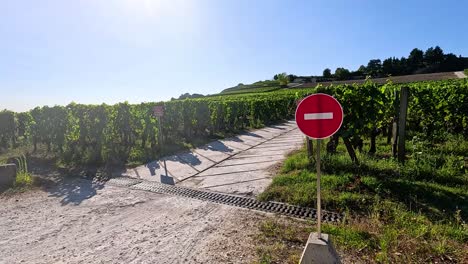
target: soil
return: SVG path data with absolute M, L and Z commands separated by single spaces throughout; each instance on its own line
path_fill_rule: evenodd
M 254 238 L 258 231 L 257 223 L 270 216 L 265 214 L 238 208 L 174 196 L 164 195 L 104 185 L 83 179 L 70 179 L 59 184 L 23 193 L 0 196 L 0 257 L 0 263 L 154 263 L 251 263 L 256 257 Z

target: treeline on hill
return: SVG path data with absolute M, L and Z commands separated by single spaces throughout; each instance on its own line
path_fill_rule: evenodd
M 176 100 L 176 98 L 171 98 L 171 101 L 177 100 L 181 100 L 191 98 L 201 98 L 205 96 L 202 94 L 193 93 L 195 94 L 185 93 L 183 93 L 185 94 L 180 95 Z
M 343 67 L 339 67 L 332 73 L 331 69 L 327 68 L 323 71 L 323 76 L 298 76 L 291 74 L 287 75 L 289 83 L 299 79 L 305 82 L 311 82 L 314 80 L 317 82 L 323 82 L 339 80 L 363 79 L 369 76 L 376 78 L 386 77 L 390 75 L 395 76 L 429 73 L 456 71 L 462 71 L 468 68 L 468 58 L 459 56 L 452 53 L 445 54 L 443 50 L 438 46 L 427 49 L 425 52 L 416 48 L 411 51 L 408 57 L 400 57 L 402 58 L 391 57 L 383 60 L 377 59 L 371 59 L 366 65 L 361 65 L 356 71 L 351 71 Z M 275 75 L 273 79 L 278 81 L 279 75 Z
M 166 143 L 192 142 L 195 138 L 208 138 L 212 135 L 225 132 L 236 132 L 248 128 L 254 128 L 292 118 L 296 107 L 296 100 L 312 93 L 321 92 L 333 95 L 341 102 L 344 108 L 344 120 L 342 128 L 337 134 L 348 142 L 358 142 L 360 138 L 374 138 L 379 131 L 389 131 L 388 127 L 394 117 L 396 101 L 394 94 L 402 86 L 389 83 L 383 85 L 367 82 L 361 85 L 342 85 L 325 87 L 319 86 L 312 89 L 288 90 L 248 95 L 235 95 L 171 101 L 163 103 L 144 103 L 136 105 L 125 103 L 113 105 L 91 105 L 71 104 L 67 106 L 38 107 L 28 112 L 20 113 L 5 111 L 0 112 L 0 150 L 2 151 L 22 145 L 27 145 L 36 147 L 40 144 L 59 156 L 63 162 L 71 164 L 124 164 L 130 162 L 144 162 L 160 154 L 161 148 L 157 121 L 152 115 L 152 107 L 158 104 L 164 104 L 166 109 L 163 121 L 164 138 Z M 458 133 L 468 137 L 468 79 L 405 84 L 410 88 L 410 99 L 408 115 L 409 132 L 418 133 L 431 140 L 441 139 L 448 133 Z

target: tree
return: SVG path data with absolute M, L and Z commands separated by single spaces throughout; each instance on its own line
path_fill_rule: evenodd
M 280 84 L 280 86 L 285 87 L 289 82 L 289 78 L 286 72 L 282 73 L 276 75 L 277 79 L 275 80 L 278 80 Z
M 399 75 L 404 75 L 411 74 L 411 72 L 408 67 L 408 59 L 404 57 L 401 57 L 399 65 Z
M 394 58 L 388 58 L 384 60 L 382 64 L 382 70 L 384 74 L 389 75 L 395 75 L 396 73 Z
M 30 125 L 32 122 L 32 117 L 30 113 L 28 112 L 22 112 L 24 113 L 20 113 L 16 114 L 17 119 L 17 123 L 16 128 L 17 137 L 22 137 L 23 139 L 24 140 L 28 138 L 30 131 Z
M 464 69 L 464 65 L 463 60 L 452 53 L 450 53 L 444 56 L 444 60 L 441 66 L 440 70 L 443 71 L 455 71 L 462 70 Z
M 15 117 L 14 112 L 5 110 L 4 110 L 0 112 L 0 147 L 7 148 L 9 148 L 11 142 L 13 147 L 15 144 Z
M 444 60 L 444 54 L 442 49 L 438 46 L 437 46 L 434 48 L 430 47 L 432 48 L 427 49 L 424 55 L 424 62 L 425 62 L 427 66 L 434 66 L 442 64 L 442 63 Z
M 424 53 L 422 50 L 415 48 L 410 52 L 409 58 L 408 56 L 407 63 L 409 65 L 406 65 L 407 70 L 412 73 L 424 67 Z
M 296 75 L 290 74 L 286 77 L 288 77 L 288 81 L 291 82 L 292 82 L 298 77 Z
M 393 57 L 387 59 L 383 61 L 382 66 L 382 71 L 385 75 L 389 75 L 396 76 L 404 74 L 407 72 L 406 69 L 407 65 L 406 64 L 406 59 L 403 57 L 401 60 L 397 58 Z
M 349 79 L 350 75 L 350 71 L 348 69 L 342 68 L 337 68 L 335 71 L 335 77 L 339 80 L 345 80 Z
M 361 65 L 358 69 L 358 71 L 363 73 L 364 74 L 368 73 L 367 72 L 367 68 L 363 65 Z
M 181 99 L 196 98 L 200 98 L 205 96 L 201 94 L 197 94 L 195 93 L 193 94 L 187 93 L 180 95 L 178 99 L 181 100 Z
M 329 68 L 325 68 L 327 69 L 324 69 L 323 73 L 323 77 L 326 78 L 330 78 L 332 77 L 331 70 Z
M 369 61 L 367 67 L 367 74 L 371 75 L 371 76 L 375 77 L 379 76 L 382 72 L 382 64 L 380 59 L 373 59 Z

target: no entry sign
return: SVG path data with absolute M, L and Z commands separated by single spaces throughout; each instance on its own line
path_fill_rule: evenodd
M 160 118 L 164 116 L 164 106 L 162 105 L 157 105 L 153 107 L 153 112 L 154 116 L 158 117 Z
M 320 153 L 321 143 L 321 139 L 329 137 L 336 133 L 342 125 L 343 117 L 343 110 L 339 102 L 331 96 L 326 94 L 319 93 L 308 96 L 301 101 L 300 102 L 297 107 L 295 116 L 298 127 L 306 136 L 317 140 L 316 162 L 317 172 L 317 237 L 321 239 L 321 183 L 320 185 L 321 173 L 320 161 L 321 159 Z
M 302 100 L 297 107 L 295 116 L 297 125 L 302 132 L 309 137 L 315 139 L 321 139 L 330 137 L 338 131 L 342 124 L 343 118 L 343 111 L 339 102 L 333 97 L 327 94 L 317 93 L 319 94 L 314 94 L 307 97 Z

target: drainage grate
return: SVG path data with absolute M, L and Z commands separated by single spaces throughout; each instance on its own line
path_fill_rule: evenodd
M 143 180 L 127 177 L 115 177 L 117 178 L 113 178 L 106 182 L 108 183 L 115 186 L 129 187 L 136 184 L 141 183 Z
M 234 206 L 267 212 L 271 213 L 275 213 L 292 217 L 306 219 L 316 219 L 316 210 L 312 208 L 295 206 L 287 204 L 275 202 L 264 202 L 251 198 L 200 190 L 179 186 L 169 185 L 125 177 L 118 177 L 108 181 L 108 184 L 126 187 L 133 189 L 148 191 L 158 193 L 168 194 L 180 196 Z M 322 213 L 322 221 L 327 222 L 340 222 L 344 215 L 332 212 L 324 211 Z

